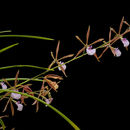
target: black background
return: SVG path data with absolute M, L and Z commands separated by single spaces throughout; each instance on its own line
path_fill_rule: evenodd
M 59 56 L 62 56 L 73 53 L 75 54 L 83 45 L 75 39 L 75 35 L 79 35 L 85 42 L 85 38 L 88 26 L 91 25 L 91 31 L 90 42 L 103 37 L 108 40 L 109 27 L 112 26 L 117 30 L 123 15 L 128 22 L 130 21 L 129 14 L 129 8 L 127 8 L 127 3 L 123 4 L 107 2 L 103 3 L 98 1 L 99 2 L 91 2 L 84 3 L 80 2 L 66 3 L 62 2 L 58 3 L 42 3 L 38 2 L 24 3 L 15 3 L 15 6 L 10 5 L 9 8 L 5 6 L 5 7 L 1 14 L 0 30 L 4 30 L 11 29 L 13 34 L 21 34 L 38 35 L 52 38 L 56 41 L 45 41 L 32 39 L 8 38 L 1 38 L 0 40 L 1 48 L 12 43 L 20 42 L 20 45 L 3 53 L 0 54 L 1 60 L 0 66 L 19 64 L 30 64 L 47 67 L 51 61 L 50 51 L 55 51 L 57 40 L 61 40 Z M 58 93 L 53 93 L 54 99 L 53 105 L 60 110 L 73 121 L 83 130 L 100 129 L 114 129 L 123 128 L 128 126 L 129 108 L 129 95 L 128 97 L 129 91 L 128 81 L 129 75 L 129 58 L 130 54 L 118 42 L 120 48 L 122 51 L 122 56 L 118 58 L 113 57 L 109 50 L 107 55 L 106 53 L 99 64 L 94 57 L 86 56 L 78 60 L 68 64 L 66 72 L 68 76 L 64 81 L 60 83 L 60 87 Z M 17 112 L 13 118 L 6 119 L 7 129 L 16 128 L 16 130 L 27 130 L 50 129 L 63 130 L 61 129 L 69 130 L 73 129 L 68 123 L 53 111 L 41 105 L 39 112 L 35 114 L 35 107 L 30 105 L 24 108 L 23 112 Z M 20 69 L 20 77 L 33 77 L 41 71 Z M 13 69 L 6 71 L 4 70 L 0 72 L 0 78 L 7 77 L 14 77 L 18 69 Z M 58 72 L 57 73 L 62 75 L 62 73 Z

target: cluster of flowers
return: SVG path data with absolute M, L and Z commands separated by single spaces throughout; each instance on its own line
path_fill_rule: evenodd
M 76 36 L 76 38 L 85 46 L 77 53 L 76 57 L 77 56 L 80 54 L 86 49 L 86 53 L 91 56 L 93 56 L 93 55 L 98 59 L 96 60 L 100 61 L 99 59 L 101 58 L 106 51 L 110 48 L 111 51 L 115 57 L 119 57 L 123 54 L 122 53 L 119 48 L 117 48 L 113 47 L 113 44 L 119 40 L 122 42 L 124 47 L 128 50 L 128 48 L 130 44 L 129 40 L 123 36 L 126 34 L 129 32 L 130 32 L 130 24 L 128 24 L 125 20 L 124 22 L 124 18 L 123 16 L 121 23 L 120 22 L 119 32 L 117 33 L 114 29 L 110 27 L 109 37 L 109 41 L 107 42 L 103 39 L 105 38 L 101 38 L 97 40 L 89 45 L 88 42 L 89 37 L 90 33 L 90 26 L 89 26 L 86 39 L 86 44 L 78 37 L 80 36 Z M 128 27 L 125 32 L 121 34 L 122 28 L 125 23 Z M 103 45 L 96 47 L 98 48 L 93 48 L 93 45 L 99 42 L 103 42 Z M 105 48 L 103 52 L 98 56 L 97 55 L 97 50 L 101 48 Z M 112 31 L 115 35 L 113 39 L 112 38 Z
M 16 93 L 11 93 L 11 95 L 10 95 L 12 99 L 19 100 L 21 97 L 21 95 Z M 15 104 L 17 105 L 17 109 L 18 111 L 22 111 L 23 109 L 23 105 L 19 102 L 21 101 L 16 101 Z M 7 89 L 7 85 L 3 82 L 0 83 L 0 84 L 2 88 L 3 89 Z M 13 91 L 17 91 L 19 90 L 15 90 Z
M 124 20 L 124 16 L 119 27 L 119 31 L 118 33 L 112 28 L 110 28 L 109 39 L 109 41 L 107 42 L 103 39 L 105 38 L 101 38 L 90 44 L 88 44 L 89 37 L 90 33 L 90 25 L 87 32 L 86 43 L 84 43 L 77 35 L 76 37 L 84 46 L 83 48 L 79 50 L 75 57 L 72 56 L 75 56 L 72 54 L 70 54 L 61 58 L 58 59 L 58 55 L 60 43 L 60 41 L 59 41 L 56 49 L 56 53 L 55 58 L 53 52 L 51 52 L 51 55 L 53 59 L 52 63 L 49 65 L 48 70 L 49 68 L 50 70 L 55 63 L 58 65 L 52 69 L 54 69 L 58 68 L 60 72 L 61 70 L 66 77 L 67 77 L 65 70 L 67 69 L 66 63 L 62 62 L 64 58 L 65 59 L 68 58 L 73 57 L 70 61 L 76 60 L 83 53 L 91 56 L 95 56 L 98 61 L 100 61 L 100 59 L 106 51 L 110 48 L 110 49 L 115 57 L 120 57 L 122 53 L 121 52 L 118 48 L 113 47 L 113 45 L 116 41 L 121 40 L 122 44 L 127 50 L 130 43 L 127 38 L 126 38 L 123 36 L 129 32 L 130 32 L 130 25 L 125 21 Z M 7 83 L 12 88 L 11 90 L 18 92 L 21 88 L 23 93 L 25 92 L 33 96 L 37 94 L 38 96 L 38 98 L 42 98 L 46 103 L 46 104 L 50 104 L 53 100 L 50 90 L 51 92 L 52 88 L 55 92 L 59 88 L 58 83 L 60 82 L 56 82 L 52 80 L 62 80 L 64 79 L 60 76 L 55 74 L 48 74 L 41 79 L 43 80 L 41 88 L 38 92 L 38 93 L 34 91 L 29 87 L 32 85 L 28 84 L 22 85 L 17 85 L 17 81 L 19 73 L 19 71 L 18 71 L 15 78 L 15 84 L 13 88 L 5 79 L 3 83 L 2 81 L 0 84 L 2 88 L 3 89 L 7 89 Z M 6 93 L 0 100 L 1 100 L 7 97 L 17 105 L 17 109 L 18 111 L 22 111 L 23 109 L 23 104 L 25 104 L 24 99 L 28 97 L 26 97 L 20 94 L 16 93 Z M 121 34 L 122 27 L 124 23 L 129 26 L 124 33 Z M 93 44 L 94 45 L 99 42 L 103 42 L 104 43 L 96 48 L 93 48 Z M 103 52 L 98 56 L 97 55 L 97 50 L 101 48 L 104 48 Z M 33 105 L 36 105 L 37 107 L 37 112 L 38 110 L 38 101 L 34 101 Z M 112 40 L 112 32 L 116 33 L 115 34 L 114 38 Z M 44 84 L 47 83 L 47 85 Z M 9 103 L 8 101 L 7 104 Z M 7 105 L 6 106 L 7 108 Z
M 122 53 L 121 52 L 119 49 L 120 48 L 115 48 L 111 46 L 109 46 L 112 51 L 112 53 L 115 55 L 113 56 L 120 57 Z M 86 50 L 86 51 L 88 55 L 92 55 L 96 54 L 96 49 L 93 49 L 92 46 L 88 46 Z M 127 48 L 130 44 L 130 42 L 126 39 L 128 38 L 122 38 L 121 36 L 121 40 L 125 48 L 126 47 Z

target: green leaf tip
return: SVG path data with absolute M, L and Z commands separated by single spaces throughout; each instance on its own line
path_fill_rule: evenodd
M 13 44 L 6 47 L 2 49 L 0 49 L 0 53 L 1 53 L 11 48 L 13 48 L 13 47 L 18 45 L 20 43 L 15 43 L 17 44 Z
M 10 30 L 6 30 L 4 31 L 0 31 L 0 34 L 5 33 L 13 32 Z
M 35 39 L 48 40 L 54 40 L 54 39 L 40 36 L 36 36 L 28 35 L 19 35 L 15 34 L 17 35 L 13 34 L 11 35 L 0 35 L 0 38 L 7 38 L 11 37 L 24 38 L 31 38 Z
M 4 130 L 6 129 L 4 128 L 6 128 L 4 123 L 2 119 L 0 117 L 0 123 L 2 127 L 0 127 L 1 128 Z

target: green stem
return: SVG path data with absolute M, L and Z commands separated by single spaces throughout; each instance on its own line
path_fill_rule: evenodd
M 48 70 L 44 71 L 44 72 L 39 74 L 32 78 L 28 79 L 25 81 L 21 83 L 16 86 L 17 87 L 30 81 L 36 78 L 38 78 L 38 77 L 43 75 L 51 71 L 49 70 Z M 72 59 L 64 63 L 64 64 L 68 64 L 69 63 L 82 57 L 88 54 L 86 53 L 82 54 L 82 55 Z M 60 66 L 57 66 L 50 69 L 53 70 L 53 71 L 59 67 Z
M 45 74 L 46 73 L 50 71 L 48 70 L 44 71 L 43 73 L 41 73 L 38 75 L 32 78 L 29 78 L 25 81 L 17 85 L 16 87 L 20 86 L 30 81 L 34 80 L 40 76 Z
M 21 95 L 26 96 L 33 99 L 38 101 L 45 105 L 46 105 L 58 114 L 63 118 L 76 130 L 80 130 L 80 128 L 66 116 L 56 108 L 49 104 L 48 104 L 42 100 L 34 96 L 29 95 L 25 93 L 13 91 L 8 89 L 0 89 L 0 93 L 8 92 L 12 93 L 16 93 L 21 94 Z
M 6 37 L 12 37 L 25 38 L 31 38 L 45 40 L 55 40 L 53 39 L 40 36 L 36 36 L 28 35 L 18 35 L 12 34 L 14 35 L 0 35 L 0 38 L 6 38 L 4 37 L 8 38 Z

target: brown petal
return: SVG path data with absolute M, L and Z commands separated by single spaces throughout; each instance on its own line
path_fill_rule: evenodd
M 9 103 L 11 98 L 9 98 L 4 108 L 3 112 L 5 112 L 7 109 L 7 107 Z
M 49 86 L 56 91 L 57 91 L 58 87 L 59 87 L 57 83 L 47 79 L 45 79 Z
M 57 45 L 56 52 L 56 61 L 58 57 L 58 54 L 59 50 L 60 42 L 59 40 Z
M 44 92 L 45 86 L 45 81 L 44 79 L 42 83 L 41 90 L 43 90 Z
M 53 52 L 51 52 L 51 55 L 54 60 L 55 60 L 55 58 Z
M 110 47 L 111 50 L 114 56 L 116 56 L 116 54 L 114 48 Z
M 7 117 L 10 117 L 7 115 L 3 115 L 5 116 L 0 116 L 0 119 Z
M 125 24 L 130 27 L 130 24 L 126 21 L 124 21 Z
M 107 51 L 109 47 L 106 47 L 103 51 L 98 58 L 99 60 L 103 55 L 106 51 Z
M 98 62 L 100 62 L 100 61 L 96 53 L 94 55 Z
M 48 69 L 52 69 L 51 68 L 56 62 L 56 60 L 54 56 L 53 52 L 51 52 L 51 56 L 53 59 L 53 60 L 49 66 Z
M 48 69 L 52 69 L 51 68 L 56 62 L 54 59 L 48 67 Z
M 32 90 L 29 86 L 30 85 L 23 85 L 23 87 L 24 91 L 25 91 L 29 94 L 33 96 L 35 95 L 30 93 L 33 91 Z
M 18 79 L 19 71 L 20 70 L 18 70 L 15 77 L 15 81 L 14 85 L 16 88 L 18 80 L 16 79 Z
M 86 48 L 87 47 L 82 47 L 84 48 L 80 49 L 74 58 L 78 57 Z
M 130 32 L 130 29 L 126 30 L 121 36 L 123 36 L 128 33 Z
M 37 100 L 36 107 L 36 112 L 40 111 L 39 110 L 39 102 Z
M 95 44 L 104 40 L 104 38 L 101 38 L 97 40 L 89 45 L 90 46 L 94 45 Z
M 112 31 L 110 27 L 109 37 L 109 41 L 110 41 L 112 36 Z
M 61 70 L 65 76 L 66 78 L 67 76 L 64 69 L 58 61 L 57 63 L 59 67 L 60 65 Z
M 116 37 L 114 38 L 110 41 L 111 46 L 113 44 L 120 39 L 120 37 Z
M 88 45 L 88 42 L 90 34 L 90 25 L 88 28 L 86 39 L 86 45 Z
M 74 56 L 74 54 L 70 54 L 68 55 L 61 57 L 63 58 L 58 59 L 58 61 L 60 61 L 64 59 L 69 58 Z
M 6 94 L 1 97 L 3 98 L 0 98 L 0 102 L 1 101 L 6 97 L 9 95 L 10 95 L 10 93 L 6 93 Z
M 83 41 L 78 37 L 80 36 L 74 36 L 84 45 L 85 45 Z
M 117 32 L 115 31 L 116 30 L 110 27 L 110 29 L 113 33 L 117 34 Z
M 121 22 L 120 24 L 119 31 L 119 35 L 121 32 L 124 21 L 124 17 L 123 17 Z
M 49 74 L 44 77 L 46 78 L 50 78 L 62 80 L 64 79 L 60 76 L 55 74 Z
M 3 80 L 8 86 L 12 87 L 6 79 L 3 79 Z
M 10 104 L 12 115 L 13 117 L 14 115 L 14 107 L 11 100 L 10 99 Z
M 27 105 L 24 100 L 25 98 L 25 96 L 21 96 L 21 103 L 25 105 Z

